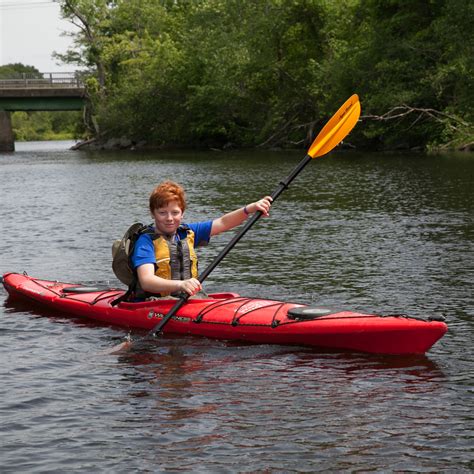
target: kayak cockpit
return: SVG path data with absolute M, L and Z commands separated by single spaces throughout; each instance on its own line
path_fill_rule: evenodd
M 230 300 L 236 298 L 240 298 L 240 295 L 238 293 L 228 292 L 223 292 L 221 293 L 213 293 L 208 295 L 208 298 L 190 298 L 187 300 L 187 304 L 210 303 L 220 301 Z M 158 303 L 156 302 L 172 304 L 176 303 L 177 299 L 173 298 L 159 298 L 161 299 L 132 302 L 120 302 L 118 306 L 121 308 L 126 309 L 133 310 L 145 307 L 154 306 Z

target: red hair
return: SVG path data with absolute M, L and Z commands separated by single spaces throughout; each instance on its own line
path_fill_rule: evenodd
M 149 201 L 150 211 L 153 213 L 155 209 L 158 209 L 167 205 L 171 202 L 176 201 L 183 212 L 185 211 L 186 207 L 185 193 L 183 188 L 178 184 L 174 182 L 170 181 L 164 181 L 155 188 L 152 192 L 150 196 Z

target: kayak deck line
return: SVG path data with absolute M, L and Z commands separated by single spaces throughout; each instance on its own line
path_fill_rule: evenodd
M 165 333 L 201 336 L 213 339 L 244 341 L 254 343 L 307 346 L 337 350 L 364 352 L 383 354 L 421 354 L 429 350 L 447 331 L 447 325 L 437 317 L 424 318 L 409 316 L 404 314 L 388 315 L 361 312 L 338 308 L 314 307 L 303 304 L 260 298 L 245 297 L 235 293 L 214 293 L 203 299 L 189 299 L 169 321 Z M 19 273 L 4 274 L 3 283 L 11 299 L 23 300 L 32 306 L 36 304 L 61 313 L 129 329 L 151 329 L 164 318 L 177 299 L 162 298 L 139 302 L 121 302 L 113 307 L 112 302 L 126 291 L 118 288 L 94 288 L 71 283 L 38 279 Z
M 93 288 L 88 288 L 86 292 L 80 290 L 87 288 L 77 284 L 68 283 L 63 283 L 57 280 L 51 286 L 43 285 L 36 279 L 32 278 L 32 281 L 41 287 L 56 294 L 59 298 L 69 299 L 83 303 L 93 305 L 104 299 L 121 295 L 125 290 L 114 288 L 105 289 Z M 390 317 L 412 319 L 427 322 L 436 321 L 446 322 L 445 316 L 431 316 L 424 318 L 403 313 L 385 314 L 375 314 L 358 313 L 358 314 L 344 317 L 343 319 L 354 318 L 388 318 Z M 241 307 L 250 302 L 255 300 L 254 298 L 242 297 L 239 296 L 232 299 L 226 299 L 222 301 L 217 301 L 201 311 L 193 322 L 198 323 L 203 322 L 204 316 L 208 313 L 227 304 L 243 301 Z M 274 303 L 267 306 L 258 306 L 248 310 L 239 316 L 234 318 L 231 323 L 234 326 L 238 325 L 241 318 L 251 312 L 259 309 L 263 307 L 267 308 L 273 305 L 279 306 L 274 317 L 285 304 L 297 304 L 299 303 L 279 302 L 265 298 L 258 298 L 259 301 L 268 301 Z M 77 294 L 100 293 L 95 299 L 89 302 L 78 298 L 73 298 L 69 293 L 77 293 Z M 312 320 L 324 317 L 325 320 L 337 319 L 341 319 L 341 316 L 337 317 L 333 315 L 346 311 L 342 310 L 335 310 L 331 313 L 325 314 L 311 318 Z M 61 292 L 52 291 L 55 286 L 61 286 Z M 300 319 L 296 317 L 293 322 L 307 321 L 309 319 Z M 143 302 L 123 302 L 132 305 L 136 305 Z M 273 327 L 280 322 L 276 320 L 269 325 Z M 157 300 L 148 300 L 144 303 L 152 303 Z M 65 284 L 70 284 L 72 287 L 62 286 Z M 306 307 L 309 309 L 320 309 L 318 308 Z M 25 271 L 21 274 L 28 276 Z M 239 312 L 240 308 L 238 308 L 235 313 Z M 220 321 L 215 324 L 222 324 Z M 287 322 L 286 324 L 291 324 L 291 322 Z
M 234 327 L 238 325 L 243 326 L 266 326 L 274 328 L 279 325 L 300 323 L 310 319 L 305 319 L 294 318 L 293 320 L 282 323 L 276 317 L 280 310 L 286 305 L 291 305 L 296 303 L 275 302 L 266 298 L 259 298 L 258 301 L 267 301 L 271 304 L 265 305 L 256 305 L 237 316 L 243 306 L 255 300 L 253 298 L 243 297 L 237 297 L 221 301 L 217 301 L 200 311 L 192 322 L 196 324 L 204 322 L 210 324 L 230 324 Z M 36 280 L 32 279 L 36 284 L 45 289 L 54 293 L 59 297 L 63 299 L 68 299 L 90 305 L 96 304 L 102 300 L 112 297 L 116 297 L 124 293 L 124 290 L 114 289 L 91 289 L 87 291 L 77 291 L 77 294 L 100 293 L 97 297 L 90 301 L 85 301 L 82 299 L 72 297 L 69 293 L 76 293 L 76 289 L 84 288 L 76 284 L 70 287 L 64 287 L 62 292 L 57 292 L 52 289 L 62 283 L 56 280 L 52 286 L 43 285 Z M 445 321 L 444 317 L 431 317 L 425 318 L 417 317 L 405 314 L 368 314 L 362 313 L 343 317 L 334 315 L 344 312 L 343 310 L 336 310 L 330 315 L 326 314 L 312 318 L 310 320 L 322 319 L 326 320 L 372 318 L 384 318 L 391 317 L 413 319 L 427 322 L 432 321 Z M 250 313 L 264 307 L 267 308 L 277 305 L 277 309 L 274 314 L 271 323 L 267 324 L 261 323 L 243 323 L 239 321 Z M 205 315 L 215 310 L 237 302 L 242 302 L 241 306 L 234 310 L 235 315 L 231 322 L 213 321 L 204 320 Z M 149 318 L 160 319 L 166 315 L 161 313 L 154 313 Z M 137 305 L 144 302 L 123 302 L 130 305 Z M 172 317 L 176 321 L 186 321 L 181 317 Z M 157 300 L 149 300 L 144 303 L 152 302 Z
M 69 299 L 91 305 L 98 303 L 101 299 L 105 299 L 111 296 L 110 294 L 112 291 L 112 296 L 117 296 L 123 293 L 123 290 L 114 288 L 106 289 L 90 288 L 89 291 L 79 292 L 76 294 L 98 293 L 102 293 L 92 301 L 88 302 L 78 298 L 74 298 L 70 293 L 74 294 L 75 292 L 70 289 L 85 288 L 79 285 L 70 283 L 65 283 L 55 280 L 52 285 L 43 285 L 38 279 L 30 278 L 33 282 L 42 288 L 55 294 L 60 298 L 65 299 Z M 61 291 L 55 291 L 54 287 L 60 287 Z M 23 276 L 29 276 L 26 272 L 22 272 Z M 63 285 L 71 285 L 70 287 Z

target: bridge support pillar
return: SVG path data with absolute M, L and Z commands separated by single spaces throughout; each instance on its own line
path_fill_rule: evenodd
M 15 150 L 14 142 L 14 138 L 11 121 L 11 116 L 9 111 L 4 110 L 0 110 L 0 152 L 11 152 Z

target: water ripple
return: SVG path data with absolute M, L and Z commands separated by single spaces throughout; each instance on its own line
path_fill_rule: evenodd
M 241 344 L 188 337 L 164 337 L 154 346 L 115 356 L 98 355 L 127 335 L 125 331 L 3 302 L 0 329 L 0 414 L 2 418 L 0 453 L 1 472 L 230 472 L 473 472 L 473 332 L 474 220 L 472 176 L 474 162 L 455 155 L 449 157 L 338 155 L 311 164 L 274 206 L 271 219 L 261 220 L 206 281 L 208 291 L 227 289 L 249 295 L 389 313 L 400 312 L 421 316 L 444 314 L 448 317 L 449 333 L 424 357 L 393 357 L 320 352 L 304 348 Z M 50 145 L 43 149 L 37 144 L 0 157 L 2 200 L 1 216 L 9 229 L 0 243 L 1 271 L 24 271 L 45 278 L 118 286 L 110 270 L 110 244 L 132 220 L 148 220 L 145 198 L 154 183 L 171 177 L 185 184 L 191 204 L 188 219 L 205 219 L 267 194 L 300 158 L 300 154 L 233 153 L 216 155 L 201 153 L 75 153 Z M 201 252 L 201 269 L 214 258 L 231 236 L 222 235 Z M 0 301 L 6 300 L 6 292 L 0 289 Z

